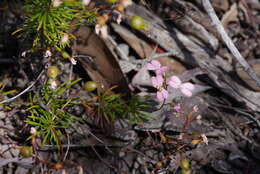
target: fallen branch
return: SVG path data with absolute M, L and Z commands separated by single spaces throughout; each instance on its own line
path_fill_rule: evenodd
M 260 86 L 260 81 L 256 74 L 252 69 L 247 62 L 243 57 L 235 46 L 231 39 L 227 34 L 224 29 L 213 8 L 209 0 L 202 0 L 202 4 L 205 10 L 211 18 L 213 26 L 215 26 L 219 34 L 221 35 L 222 39 L 230 51 L 236 59 L 241 65 L 245 72 L 247 72 L 250 77 L 255 81 L 258 86 Z
M 43 69 L 38 76 L 35 81 L 32 82 L 28 87 L 18 94 L 11 98 L 9 98 L 0 102 L 0 104 L 2 104 L 10 102 L 14 100 L 22 95 L 31 89 L 37 82 L 43 74 L 45 71 L 45 69 Z

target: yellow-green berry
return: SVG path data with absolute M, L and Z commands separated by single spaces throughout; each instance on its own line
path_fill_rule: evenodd
M 63 57 L 67 59 L 71 57 L 67 52 L 64 51 L 61 53 L 62 57 Z
M 24 158 L 32 157 L 32 153 L 33 155 L 32 151 L 32 147 L 30 146 L 23 146 L 19 149 L 21 150 L 19 151 L 21 156 L 26 157 Z
M 96 90 L 97 86 L 97 83 L 93 81 L 89 81 L 85 83 L 83 87 L 86 91 L 91 92 L 95 90 Z
M 109 4 L 113 4 L 117 2 L 117 0 L 105 0 L 105 2 Z
M 53 66 L 49 66 L 47 70 L 47 76 L 50 78 L 55 79 L 57 76 L 59 72 L 58 68 L 56 66 L 52 65 Z
M 143 18 L 139 16 L 134 16 L 130 17 L 129 23 L 130 21 L 130 26 L 134 29 L 141 30 L 145 28 L 145 24 Z
M 189 160 L 186 158 L 185 158 L 181 160 L 181 164 L 180 165 L 182 169 L 187 170 L 189 169 Z

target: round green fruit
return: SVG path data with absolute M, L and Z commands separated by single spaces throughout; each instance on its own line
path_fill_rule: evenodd
M 49 66 L 47 70 L 47 76 L 50 78 L 55 79 L 57 76 L 59 72 L 58 68 L 56 66 L 52 65 L 53 66 Z
M 117 0 L 105 0 L 105 2 L 109 4 L 113 4 L 117 2 Z
M 32 151 L 32 147 L 30 146 L 23 146 L 19 149 L 21 150 L 19 151 L 21 156 L 26 157 L 24 158 L 32 157 L 32 153 L 33 155 Z
M 93 81 L 89 81 L 85 83 L 83 87 L 86 91 L 91 92 L 95 90 L 96 90 L 97 86 L 97 83 Z
M 130 26 L 134 29 L 141 30 L 145 28 L 145 24 L 143 18 L 139 16 L 132 16 L 130 19 Z
M 67 52 L 63 51 L 61 54 L 63 58 L 64 57 L 66 59 L 70 58 L 71 57 Z
M 185 158 L 181 160 L 181 168 L 185 170 L 189 170 L 189 160 L 186 158 Z

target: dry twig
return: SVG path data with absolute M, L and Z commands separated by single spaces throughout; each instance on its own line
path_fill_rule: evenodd
M 260 86 L 260 81 L 256 74 L 255 73 L 243 57 L 235 46 L 231 39 L 227 34 L 225 31 L 225 30 L 217 16 L 209 0 L 202 0 L 202 4 L 204 8 L 210 17 L 212 21 L 213 26 L 215 26 L 219 34 L 221 35 L 222 39 L 223 40 L 230 51 L 236 59 L 242 66 L 245 72 L 247 72 L 250 77 L 255 81 L 258 86 Z

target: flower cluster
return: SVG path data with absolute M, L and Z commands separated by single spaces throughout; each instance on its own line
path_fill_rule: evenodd
M 175 89 L 180 89 L 183 94 L 188 97 L 191 97 L 192 95 L 192 91 L 194 90 L 194 86 L 193 84 L 188 82 L 182 83 L 178 76 L 172 76 L 169 81 L 166 81 L 165 74 L 169 69 L 168 67 L 164 66 L 161 65 L 159 61 L 154 60 L 152 61 L 146 65 L 146 69 L 149 70 L 151 70 L 155 72 L 156 76 L 151 77 L 151 80 L 153 87 L 157 88 L 157 98 L 159 101 L 163 101 L 168 98 L 169 94 L 169 93 L 167 90 L 168 86 L 169 86 Z

